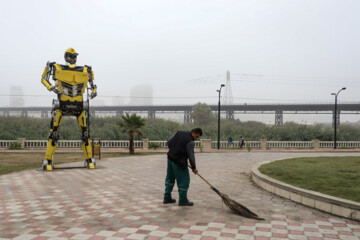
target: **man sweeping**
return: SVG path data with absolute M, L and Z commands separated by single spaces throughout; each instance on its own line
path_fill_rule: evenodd
M 190 202 L 187 197 L 187 192 L 189 187 L 190 181 L 188 166 L 188 158 L 193 173 L 197 174 L 198 172 L 195 161 L 194 148 L 195 144 L 194 141 L 198 139 L 202 134 L 202 130 L 199 128 L 193 128 L 190 132 L 184 131 L 179 131 L 168 140 L 167 143 L 169 150 L 167 156 L 168 156 L 167 167 L 167 173 L 165 181 L 165 191 L 163 203 L 165 204 L 174 203 L 177 201 L 171 197 L 171 193 L 173 189 L 176 180 L 178 188 L 179 196 L 179 206 L 193 206 L 193 202 Z

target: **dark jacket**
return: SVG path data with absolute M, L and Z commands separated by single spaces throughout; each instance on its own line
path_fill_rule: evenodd
M 189 159 L 190 164 L 192 169 L 196 168 L 194 152 L 194 148 L 195 144 L 191 134 L 190 132 L 182 131 L 178 131 L 177 133 L 170 138 L 167 142 L 169 149 L 168 154 L 168 158 L 172 161 L 176 163 L 183 168 L 187 168 L 187 160 Z

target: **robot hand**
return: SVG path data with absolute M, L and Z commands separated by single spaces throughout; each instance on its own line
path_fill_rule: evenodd
M 91 92 L 90 97 L 90 99 L 92 99 L 96 97 L 97 96 L 97 92 Z
M 92 85 L 91 90 L 90 99 L 92 99 L 96 97 L 97 95 L 97 86 L 96 85 Z
M 52 85 L 51 91 L 52 91 L 57 94 L 61 93 L 60 92 L 58 88 L 59 87 L 53 86 Z

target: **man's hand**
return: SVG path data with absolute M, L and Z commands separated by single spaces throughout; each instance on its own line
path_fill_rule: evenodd
M 192 172 L 195 174 L 199 173 L 197 172 L 199 171 L 195 168 L 196 169 L 192 169 Z

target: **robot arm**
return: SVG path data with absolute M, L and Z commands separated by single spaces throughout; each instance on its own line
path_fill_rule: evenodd
M 49 79 L 53 70 L 54 64 L 56 62 L 49 63 L 51 62 L 47 62 L 47 64 L 42 75 L 41 82 L 49 91 L 54 91 L 55 93 L 59 93 L 59 91 L 57 87 L 52 85 L 49 81 Z
M 96 97 L 97 95 L 97 86 L 93 84 L 90 83 L 91 87 L 91 91 L 90 98 L 92 99 Z
M 96 97 L 97 95 L 97 87 L 93 82 L 94 78 L 94 74 L 92 70 L 91 66 L 87 66 L 89 75 L 89 80 L 91 92 L 90 97 L 92 99 Z

